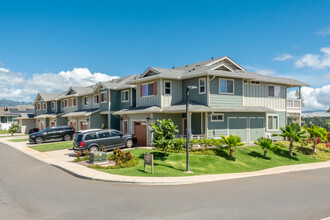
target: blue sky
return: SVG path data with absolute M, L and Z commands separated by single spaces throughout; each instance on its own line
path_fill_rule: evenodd
M 3 82 L 0 86 L 6 87 L 0 91 L 0 98 L 7 98 L 19 100 L 33 100 L 37 91 L 54 91 L 64 87 L 51 85 L 49 81 L 46 88 L 33 82 L 35 80 L 47 80 L 48 76 L 59 84 L 55 75 L 60 75 L 66 79 L 72 77 L 79 78 L 79 74 L 96 80 L 108 78 L 101 73 L 113 76 L 120 76 L 141 73 L 149 66 L 169 68 L 226 55 L 250 71 L 279 76 L 293 77 L 311 84 L 311 88 L 303 93 L 314 98 L 305 103 L 314 109 L 330 107 L 330 98 L 324 97 L 330 90 L 330 48 L 330 12 L 330 1 L 176 1 L 93 1 L 1 1 L 0 14 L 0 78 Z M 9 75 L 14 79 L 11 83 L 4 83 Z M 65 82 L 61 86 L 68 86 L 69 82 Z M 82 83 L 76 79 L 75 84 Z

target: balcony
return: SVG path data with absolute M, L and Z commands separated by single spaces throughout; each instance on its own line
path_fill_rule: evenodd
M 301 113 L 301 99 L 287 99 L 287 113 Z

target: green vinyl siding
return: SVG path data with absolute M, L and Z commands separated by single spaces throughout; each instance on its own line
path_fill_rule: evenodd
M 194 134 L 199 134 L 203 133 L 201 131 L 201 114 L 199 113 L 192 113 L 191 118 L 191 133 Z
M 107 119 L 107 115 L 102 115 L 99 113 L 95 113 L 90 116 L 90 122 L 89 120 L 90 125 L 90 129 L 94 129 L 101 128 L 102 124 L 103 123 L 106 127 L 108 124 Z
M 210 83 L 210 106 L 222 106 L 226 107 L 231 106 L 243 106 L 243 91 L 242 80 L 240 79 L 234 79 L 234 94 L 219 94 L 220 88 L 219 81 L 220 78 L 216 77 Z M 226 78 L 221 78 L 221 79 L 225 79 Z
M 154 113 L 153 115 L 153 119 L 154 119 L 156 123 L 157 118 L 158 119 L 162 120 L 163 119 L 170 119 L 172 120 L 174 124 L 178 126 L 178 128 L 176 128 L 180 131 L 176 134 L 180 135 L 184 134 L 183 131 L 183 118 L 181 113 L 179 114 L 158 114 Z
M 186 87 L 189 86 L 195 86 L 198 88 L 189 91 L 189 98 L 190 102 L 193 102 L 205 105 L 207 105 L 207 92 L 206 92 L 203 94 L 199 94 L 199 76 L 198 78 L 196 77 L 197 78 L 192 78 L 183 80 L 182 83 L 182 101 L 186 102 Z M 205 86 L 205 91 L 207 91 L 207 82 Z M 206 77 L 202 77 L 200 78 L 204 78 Z
M 237 135 L 241 137 L 241 141 L 243 142 L 247 142 L 248 118 L 228 118 L 229 122 L 229 135 Z

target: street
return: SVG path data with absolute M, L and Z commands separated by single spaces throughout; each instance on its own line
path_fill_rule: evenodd
M 265 176 L 199 184 L 172 186 L 147 186 L 112 183 L 80 179 L 50 165 L 43 163 L 4 144 L 0 143 L 1 152 L 0 157 L 0 207 L 1 219 L 320 219 L 330 216 L 330 168 Z

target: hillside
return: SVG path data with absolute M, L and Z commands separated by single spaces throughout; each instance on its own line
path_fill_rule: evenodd
M 23 105 L 30 105 L 33 103 L 29 102 L 22 102 L 10 100 L 5 99 L 1 99 L 3 100 L 0 100 L 0 107 L 12 106 Z

